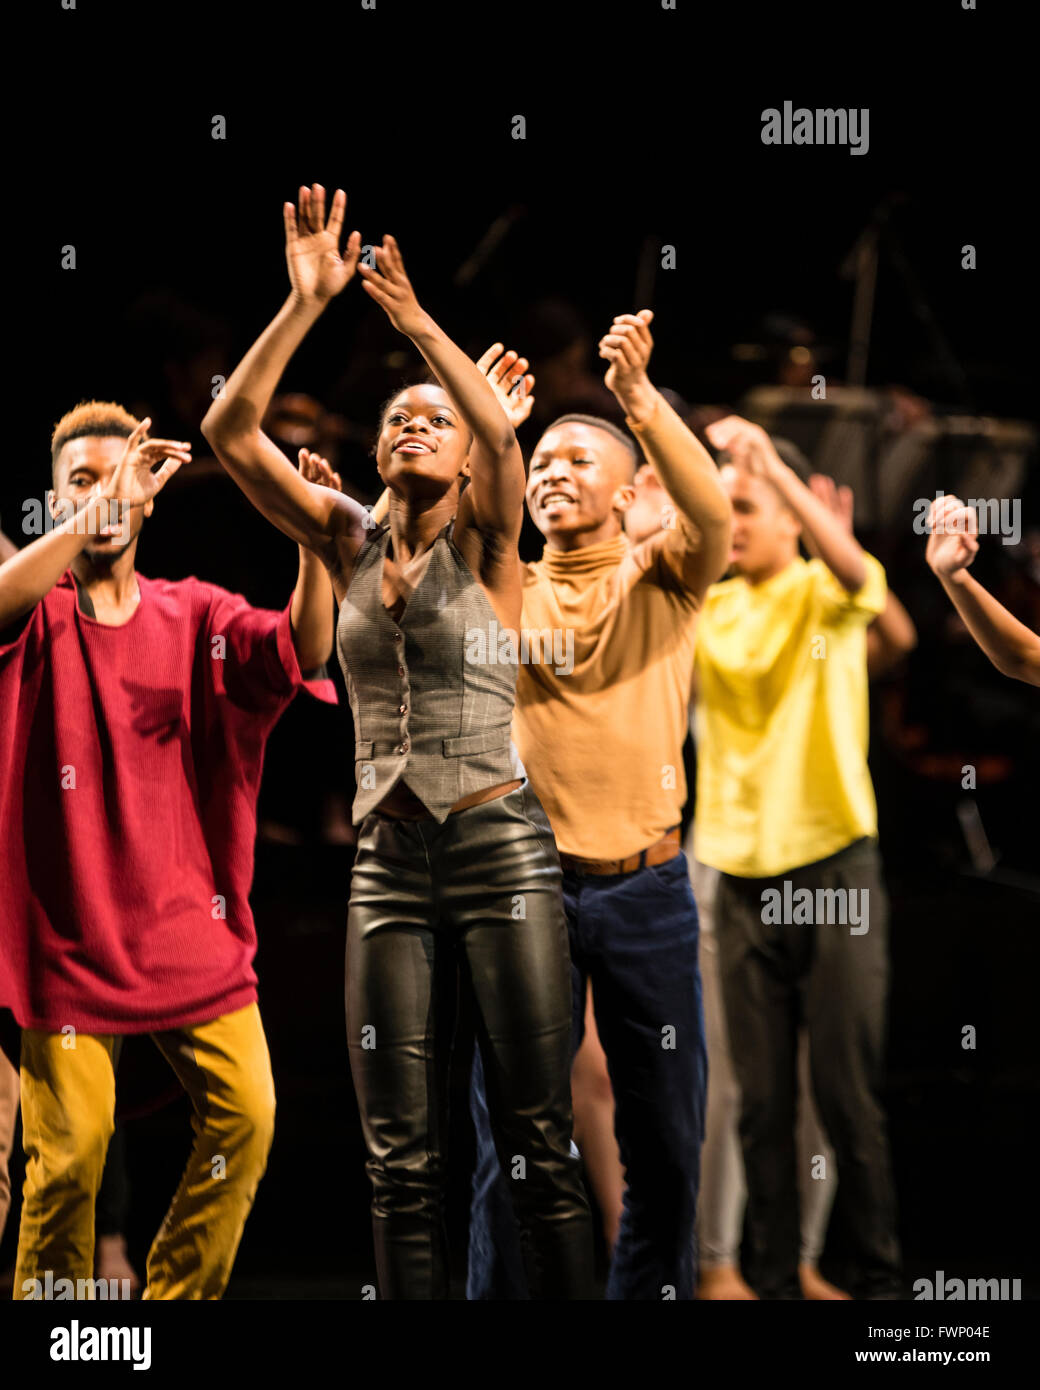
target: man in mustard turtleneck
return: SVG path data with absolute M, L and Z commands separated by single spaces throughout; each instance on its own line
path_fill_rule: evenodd
M 607 1287 L 607 1299 L 692 1299 L 695 1281 L 695 1223 L 706 1084 L 706 1057 L 698 964 L 698 921 L 678 829 L 687 792 L 682 761 L 698 614 L 707 589 L 726 569 L 730 542 L 731 508 L 712 459 L 648 379 L 651 311 L 618 316 L 600 343 L 608 385 L 622 406 L 635 440 L 603 418 L 565 415 L 546 430 L 532 455 L 526 497 L 531 516 L 547 540 L 542 559 L 524 568 L 523 628 L 541 640 L 522 644 L 513 739 L 553 827 L 562 862 L 574 981 L 574 1047 L 580 1043 L 588 983 L 616 1097 L 616 1132 L 628 1187 Z M 524 1180 L 523 1165 L 493 1151 L 479 1066 L 474 1073 L 473 1106 L 477 1143 L 467 1294 L 472 1299 L 526 1298 L 507 1182 Z M 626 539 L 621 522 L 634 497 L 640 449 L 669 494 L 674 508 L 667 527 L 634 546 Z M 541 649 L 542 661 L 524 664 L 523 651 Z M 552 665 L 561 637 L 569 660 Z

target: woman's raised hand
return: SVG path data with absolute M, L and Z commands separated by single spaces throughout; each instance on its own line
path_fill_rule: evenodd
M 358 265 L 361 245 L 360 231 L 351 232 L 342 255 L 340 249 L 347 195 L 340 188 L 335 191 L 327 223 L 325 217 L 325 189 L 316 183 L 309 189 L 302 185 L 299 191 L 299 212 L 290 201 L 284 204 L 287 267 L 294 294 L 303 302 L 322 303 L 341 292 L 353 277 Z
M 372 248 L 376 264 L 374 268 L 363 263 L 358 267 L 365 291 L 384 309 L 393 324 L 401 333 L 413 338 L 429 325 L 429 319 L 419 304 L 405 270 L 402 256 L 395 239 L 389 235 L 384 235 L 382 246 Z

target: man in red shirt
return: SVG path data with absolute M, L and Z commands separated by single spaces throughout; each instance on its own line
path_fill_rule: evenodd
M 322 565 L 305 555 L 291 603 L 282 613 L 252 608 L 243 598 L 192 578 L 177 582 L 146 579 L 135 572 L 136 540 L 162 486 L 191 457 L 188 444 L 147 438 L 147 426 L 113 403 L 88 402 L 63 417 L 52 436 L 54 527 L 0 567 L 0 1008 L 11 1009 L 21 1034 L 21 1098 L 26 1171 L 14 1298 L 38 1298 L 70 1279 L 78 1297 L 93 1271 L 94 1204 L 114 1119 L 114 1073 L 122 1034 L 150 1032 L 192 1099 L 196 1141 L 183 1178 L 148 1257 L 146 1299 L 218 1299 L 224 1290 L 273 1135 L 274 1091 L 252 966 L 257 941 L 247 896 L 252 878 L 257 798 L 266 738 L 303 681 L 332 651 L 332 594 Z M 334 702 L 332 684 L 318 681 L 312 693 Z

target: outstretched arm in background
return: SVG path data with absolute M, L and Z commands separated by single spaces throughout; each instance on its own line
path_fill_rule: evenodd
M 890 589 L 886 589 L 885 607 L 867 629 L 867 657 L 868 677 L 873 680 L 896 668 L 905 656 L 915 649 L 917 642 L 916 628 L 906 608 Z M 837 486 L 831 477 L 821 474 L 813 474 L 809 481 L 810 488 L 844 526 L 853 535 L 854 496 L 851 488 L 845 485 Z M 803 538 L 810 553 L 817 553 L 810 539 L 806 534 Z
M 932 504 L 929 515 L 929 537 L 926 549 L 926 561 L 940 581 L 974 639 L 1001 673 L 1034 685 L 1040 685 L 1040 637 L 1017 619 L 967 572 L 978 551 L 978 528 L 976 512 L 956 497 L 947 495 Z

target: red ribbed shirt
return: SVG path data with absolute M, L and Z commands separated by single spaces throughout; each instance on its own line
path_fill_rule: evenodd
M 202 1023 L 256 1000 L 255 929 L 248 898 L 253 873 L 256 811 L 265 744 L 275 722 L 304 682 L 292 643 L 289 612 L 254 609 L 242 597 L 192 578 L 176 582 L 138 578 L 140 601 L 128 623 L 109 627 L 80 612 L 72 572 L 68 572 L 29 615 L 15 639 L 0 644 L 0 1006 L 9 1007 L 20 1026 L 59 1032 L 66 1024 L 88 1032 L 135 1033 Z M 307 683 L 320 699 L 336 702 L 331 681 Z

